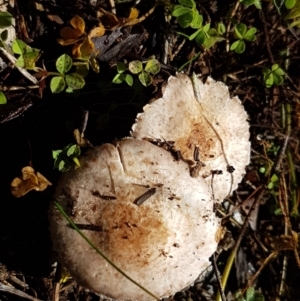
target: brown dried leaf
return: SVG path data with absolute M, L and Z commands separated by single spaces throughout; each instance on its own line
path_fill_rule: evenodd
M 71 28 L 72 27 L 64 27 L 60 32 L 61 37 L 66 40 L 71 39 L 76 39 L 76 40 L 83 34 L 80 30 Z
M 105 27 L 110 29 L 113 30 L 112 28 L 114 28 L 118 27 L 119 21 L 116 15 L 111 13 L 107 11 L 102 8 L 100 8 L 98 14 L 98 16 Z
M 77 39 L 57 39 L 57 41 L 60 45 L 65 46 L 69 45 L 74 44 L 79 40 Z
M 90 38 L 99 37 L 104 35 L 105 31 L 105 29 L 103 25 L 101 24 L 99 24 L 99 26 L 94 28 L 90 31 L 88 35 L 89 37 Z
M 117 18 L 117 16 L 101 8 L 100 9 L 98 15 L 102 23 L 103 23 L 105 27 L 111 30 L 115 30 L 116 28 L 120 28 L 125 26 L 137 24 L 138 22 L 137 18 L 139 13 L 137 9 L 133 8 L 132 7 L 128 18 Z
M 131 8 L 130 14 L 129 15 L 128 20 L 134 20 L 138 18 L 139 12 L 136 8 Z
M 74 28 L 75 29 L 79 31 L 80 33 L 81 31 L 81 36 L 85 31 L 85 23 L 83 19 L 80 17 L 76 16 L 71 19 L 70 23 Z
M 74 45 L 73 49 L 72 50 L 72 55 L 75 57 L 87 58 L 93 53 L 95 49 L 94 44 L 91 39 L 87 38 L 81 43 Z
M 75 129 L 73 133 L 75 139 L 77 144 L 81 147 L 93 147 L 93 146 L 90 142 L 90 141 L 85 138 L 84 139 L 84 134 L 82 133 L 77 129 Z
M 37 191 L 42 191 L 46 189 L 48 185 L 52 185 L 45 177 L 38 172 L 36 174 L 33 168 L 29 166 L 27 166 L 22 169 L 22 177 L 20 178 L 18 177 L 13 180 L 11 184 L 11 191 L 14 197 L 20 197 L 24 195 L 33 189 Z

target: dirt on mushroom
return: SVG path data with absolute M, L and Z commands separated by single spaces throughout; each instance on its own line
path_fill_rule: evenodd
M 186 74 L 180 74 L 175 77 L 170 76 L 168 83 L 163 92 L 163 96 L 146 105 L 143 113 L 137 115 L 136 122 L 133 126 L 131 135 L 136 138 L 154 140 L 163 139 L 167 141 L 174 141 L 174 149 L 179 151 L 185 161 L 190 162 L 192 169 L 199 162 L 199 174 L 212 189 L 215 201 L 220 202 L 234 191 L 245 173 L 245 167 L 249 164 L 250 158 L 249 125 L 247 121 L 247 114 L 237 97 L 231 98 L 227 87 L 222 82 L 217 82 L 210 78 L 204 83 L 198 78 L 194 84 Z M 197 87 L 198 93 L 195 93 L 195 84 Z M 198 152 L 198 157 L 195 157 L 195 152 Z
M 198 276 L 209 264 L 209 258 L 216 249 L 215 234 L 219 225 L 219 219 L 214 215 L 210 189 L 201 178 L 190 178 L 188 165 L 182 161 L 176 161 L 169 152 L 144 140 L 124 138 L 115 145 L 105 144 L 92 150 L 81 161 L 81 168 L 65 174 L 58 185 L 55 196 L 74 222 L 81 225 L 87 224 L 96 226 L 99 231 L 83 230 L 90 240 L 114 262 L 133 278 L 153 293 L 161 298 L 169 296 L 192 284 Z M 53 206 L 50 211 L 51 233 L 55 249 L 58 253 L 61 260 L 78 282 L 100 294 L 119 300 L 151 300 L 151 297 L 123 276 L 99 256 L 74 230 L 69 227 L 67 222 Z M 145 195 L 151 188 L 151 192 L 145 200 Z M 142 202 L 137 202 L 142 198 Z

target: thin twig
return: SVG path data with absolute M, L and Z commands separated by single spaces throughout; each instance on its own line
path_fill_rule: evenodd
M 24 298 L 34 301 L 43 301 L 41 300 L 36 298 L 29 295 L 24 292 L 9 286 L 5 285 L 0 282 L 0 291 L 9 293 Z
M 265 18 L 265 16 L 263 10 L 259 10 L 259 15 L 263 23 L 264 31 L 264 36 L 266 44 L 266 45 L 269 55 L 271 63 L 274 64 L 274 59 L 273 55 L 271 51 L 270 42 L 269 33 L 267 29 L 267 24 Z
M 265 191 L 265 189 L 261 189 L 258 196 L 257 197 L 249 210 L 249 212 L 246 217 L 238 238 L 234 247 L 231 252 L 226 264 L 224 271 L 222 275 L 222 279 L 221 283 L 224 291 L 225 289 L 231 268 L 233 264 L 235 257 L 235 256 L 243 238 L 247 228 L 248 224 L 248 220 L 252 210 L 257 203 L 259 203 Z M 221 295 L 219 290 L 216 297 L 216 301 L 221 301 Z
M 29 73 L 26 69 L 16 66 L 16 61 L 18 60 L 7 51 L 4 48 L 0 47 L 0 50 L 6 57 L 22 74 L 25 77 L 34 84 L 37 85 L 38 85 L 38 80 Z
M 82 117 L 81 125 L 80 127 L 80 131 L 81 135 L 84 135 L 84 133 L 86 129 L 89 115 L 89 111 L 83 110 Z
M 221 281 L 220 273 L 217 266 L 215 255 L 215 252 L 212 257 L 212 260 L 213 266 L 217 280 L 217 282 L 219 290 L 222 300 L 222 301 L 226 301 L 226 297 L 222 286 Z

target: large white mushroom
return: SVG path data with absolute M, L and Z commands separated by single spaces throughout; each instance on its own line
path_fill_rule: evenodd
M 213 212 L 213 204 L 209 187 L 201 177 L 191 179 L 188 165 L 182 161 L 176 161 L 169 152 L 144 140 L 125 138 L 115 145 L 105 144 L 90 151 L 81 161 L 81 168 L 64 174 L 60 181 L 55 194 L 56 199 L 75 223 L 88 230 L 82 230 L 89 239 L 115 263 L 135 280 L 160 298 L 169 296 L 192 284 L 198 276 L 209 264 L 209 258 L 217 247 L 215 236 L 219 223 Z M 54 247 L 63 263 L 80 284 L 110 298 L 121 300 L 149 300 L 154 299 L 123 276 L 94 251 L 77 232 L 72 229 L 54 206 L 50 210 L 50 227 Z
M 214 199 L 221 202 L 236 189 L 245 172 L 245 166 L 249 164 L 250 156 L 249 127 L 247 120 L 247 115 L 238 97 L 231 98 L 227 88 L 222 82 L 217 82 L 210 78 L 204 83 L 197 78 L 193 84 L 190 78 L 184 74 L 179 74 L 178 76 L 169 78 L 168 83 L 163 92 L 163 96 L 144 107 L 144 113 L 138 114 L 136 122 L 132 128 L 132 136 L 136 138 L 160 141 L 174 141 L 172 146 L 173 150 L 179 150 L 184 160 L 191 162 L 191 175 L 196 177 L 198 173 L 212 189 Z

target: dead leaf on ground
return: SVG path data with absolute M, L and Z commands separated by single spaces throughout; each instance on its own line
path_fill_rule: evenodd
M 75 139 L 77 144 L 81 147 L 93 147 L 93 146 L 90 142 L 90 141 L 85 138 L 84 137 L 84 133 L 80 133 L 79 129 L 75 129 L 73 133 Z
M 134 25 L 138 23 L 139 23 L 137 18 L 138 18 L 139 13 L 137 9 L 133 8 L 132 7 L 129 15 L 128 18 L 119 18 L 114 14 L 107 11 L 102 8 L 100 8 L 98 12 L 98 16 L 105 27 L 106 28 L 113 31 L 117 28 L 122 28 L 120 27 Z
M 62 38 L 57 40 L 60 45 L 65 46 L 74 44 L 72 51 L 73 56 L 77 58 L 88 58 L 91 54 L 95 52 L 95 47 L 92 38 L 99 37 L 103 36 L 105 32 L 104 26 L 100 23 L 98 27 L 93 28 L 88 34 L 85 31 L 85 21 L 80 17 L 76 16 L 71 19 L 70 23 L 72 27 L 65 27 L 59 32 Z
M 11 184 L 11 189 L 12 195 L 16 197 L 20 197 L 24 195 L 33 189 L 37 191 L 42 191 L 46 189 L 48 185 L 52 185 L 45 177 L 38 172 L 35 172 L 33 168 L 29 166 L 27 166 L 22 169 L 22 177 L 20 178 L 18 177 L 13 180 Z

